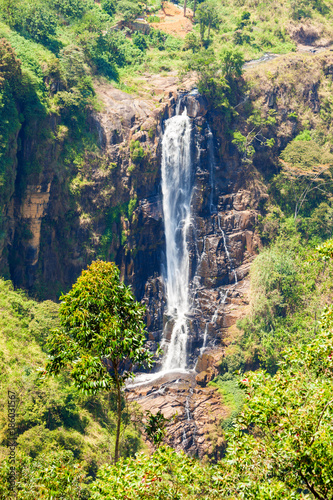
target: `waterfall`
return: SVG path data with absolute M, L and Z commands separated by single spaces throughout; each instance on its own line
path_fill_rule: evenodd
M 235 280 L 235 285 L 239 284 L 238 283 L 237 274 L 233 267 L 233 266 L 230 255 L 228 249 L 227 245 L 226 240 L 225 234 L 221 226 L 220 217 L 220 215 L 219 214 L 217 219 L 218 221 L 218 226 L 221 233 L 222 234 L 223 244 L 226 256 L 230 266 L 230 270 L 233 272 Z
M 187 316 L 190 310 L 189 289 L 189 253 L 187 245 L 187 237 L 191 221 L 191 212 L 190 207 L 192 190 L 191 173 L 191 124 L 186 108 L 182 114 L 177 114 L 166 121 L 162 144 L 162 182 L 163 208 L 166 244 L 166 292 L 168 321 L 165 326 L 163 347 L 167 349 L 162 366 L 163 371 L 186 368 L 188 331 Z M 166 332 L 171 333 L 169 344 L 165 341 Z
M 216 211 L 216 209 L 213 203 L 214 199 L 214 180 L 215 158 L 214 151 L 213 134 L 207 122 L 208 134 L 208 149 L 209 153 L 210 169 L 210 212 L 211 214 Z

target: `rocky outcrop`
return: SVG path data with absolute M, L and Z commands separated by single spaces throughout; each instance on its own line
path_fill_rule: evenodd
M 154 385 L 153 383 L 129 390 L 128 395 L 129 401 L 136 401 L 140 406 L 144 415 L 147 410 L 154 414 L 161 410 L 165 418 L 170 419 L 166 429 L 166 442 L 177 450 L 183 450 L 190 454 L 195 455 L 201 458 L 217 460 L 221 457 L 225 448 L 225 440 L 221 424 L 229 415 L 230 411 L 223 403 L 223 398 L 214 387 L 201 387 L 195 383 L 194 374 L 177 374 L 173 373 L 165 376 Z
M 252 180 L 250 187 L 242 165 L 236 155 L 221 154 L 226 148 L 224 137 L 212 132 L 209 125 L 210 117 L 205 100 L 200 96 L 190 80 L 179 86 L 175 75 L 153 77 L 144 75 L 139 95 L 131 95 L 107 85 L 95 84 L 102 110 L 89 114 L 89 127 L 99 147 L 79 158 L 79 166 L 60 166 L 66 139 L 66 129 L 51 116 L 45 127 L 51 129 L 56 139 L 44 142 L 44 165 L 40 172 L 26 175 L 24 189 L 20 189 L 23 167 L 30 156 L 36 156 L 37 141 L 23 130 L 20 136 L 22 147 L 18 160 L 17 187 L 7 208 L 7 238 L 8 258 L 3 252 L 3 264 L 7 260 L 14 285 L 24 287 L 42 298 L 58 298 L 60 291 L 66 291 L 86 265 L 96 258 L 115 260 L 125 281 L 132 285 L 137 298 L 146 304 L 150 346 L 154 351 L 161 340 L 166 318 L 166 301 L 164 288 L 165 250 L 161 187 L 161 142 L 165 119 L 186 109 L 192 124 L 192 167 L 193 171 L 192 224 L 189 240 L 192 311 L 188 319 L 191 333 L 188 349 L 188 365 L 193 368 L 203 349 L 221 341 L 224 329 L 237 321 L 237 315 L 231 307 L 231 300 L 242 295 L 242 283 L 248 272 L 251 261 L 260 245 L 260 241 L 255 231 L 259 204 L 266 200 L 262 188 Z
M 95 258 L 115 260 L 125 281 L 133 287 L 136 297 L 147 306 L 148 345 L 154 352 L 164 336 L 168 340 L 165 288 L 165 243 L 162 208 L 161 179 L 161 143 L 165 119 L 186 109 L 192 125 L 191 146 L 193 194 L 191 204 L 192 223 L 188 241 L 190 257 L 190 289 L 191 311 L 188 317 L 190 336 L 188 343 L 188 366 L 194 370 L 188 378 L 183 375 L 159 383 L 158 387 L 146 386 L 131 392 L 129 397 L 138 401 L 143 409 L 161 409 L 167 417 L 178 413 L 177 419 L 170 423 L 168 442 L 175 447 L 200 456 L 219 457 L 223 451 L 224 439 L 220 423 L 230 412 L 224 405 L 218 392 L 207 384 L 218 374 L 225 333 L 242 315 L 242 307 L 247 301 L 247 276 L 251 263 L 261 243 L 255 228 L 258 220 L 259 206 L 267 197 L 253 173 L 247 175 L 249 167 L 241 163 L 235 151 L 228 152 L 227 140 L 217 128 L 218 123 L 210 115 L 205 101 L 189 80 L 177 89 L 177 79 L 173 75 L 154 79 L 144 76 L 139 95 L 131 95 L 107 85 L 97 84 L 96 91 L 101 103 L 101 111 L 91 111 L 88 122 L 91 134 L 95 136 L 97 147 L 87 150 L 72 163 L 63 163 L 67 131 L 51 118 L 49 125 L 55 138 L 45 143 L 43 168 L 38 172 L 22 176 L 24 163 L 37 147 L 33 139 L 22 132 L 22 152 L 19 157 L 16 189 L 7 208 L 7 255 L 3 252 L 3 267 L 7 263 L 16 286 L 22 286 L 42 298 L 56 298 L 73 283 L 83 268 Z

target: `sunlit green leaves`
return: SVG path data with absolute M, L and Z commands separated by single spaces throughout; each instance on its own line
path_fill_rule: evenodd
M 114 264 L 100 261 L 96 261 L 81 275 L 68 294 L 61 297 L 60 314 L 61 328 L 53 331 L 49 338 L 48 346 L 50 354 L 50 361 L 46 370 L 51 373 L 59 373 L 61 369 L 69 363 L 72 367 L 71 372 L 77 386 L 86 393 L 95 393 L 104 389 L 109 390 L 114 382 L 114 370 L 121 370 L 124 363 L 151 366 L 152 362 L 151 354 L 144 348 L 145 338 L 144 309 L 142 305 L 136 302 L 130 288 L 125 286 L 119 279 L 119 271 Z M 130 376 L 130 372 L 126 371 L 119 377 L 123 380 Z

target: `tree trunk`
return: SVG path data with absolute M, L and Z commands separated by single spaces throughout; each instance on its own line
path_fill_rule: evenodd
M 209 41 L 210 37 L 211 23 L 209 23 L 208 27 L 208 31 L 207 38 Z
M 200 22 L 200 31 L 201 45 L 203 45 L 204 40 L 205 26 L 203 22 L 201 20 Z
M 116 385 L 117 395 L 117 420 L 116 437 L 115 448 L 114 461 L 116 464 L 119 458 L 119 443 L 120 439 L 121 419 L 121 389 L 117 366 L 114 367 Z
M 195 17 L 196 8 L 197 4 L 197 0 L 194 0 L 193 11 L 193 20 Z
M 187 4 L 187 0 L 184 0 L 184 17 L 186 17 L 186 12 Z

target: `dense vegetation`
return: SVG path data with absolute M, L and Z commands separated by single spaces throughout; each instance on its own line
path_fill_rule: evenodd
M 114 461 L 117 462 L 119 458 L 120 435 L 122 423 L 123 390 L 126 380 L 132 375 L 131 366 L 152 368 L 152 354 L 145 348 L 146 332 L 143 319 L 145 311 L 143 306 L 136 301 L 130 288 L 125 286 L 119 277 L 119 271 L 115 264 L 98 261 L 93 263 L 81 276 L 68 294 L 61 297 L 61 304 L 59 310 L 60 328 L 52 331 L 47 345 L 50 357 L 46 370 L 49 374 L 60 374 L 66 366 L 70 365 L 70 374 L 74 379 L 76 387 L 84 393 L 93 395 L 106 391 L 111 392 L 116 389 L 117 419 Z
M 17 414 L 17 498 L 160 499 L 333 499 L 332 469 L 333 367 L 332 312 L 333 278 L 332 255 L 333 207 L 332 62 L 327 54 L 315 61 L 295 54 L 267 70 L 244 73 L 243 61 L 262 56 L 266 51 L 283 54 L 296 51 L 296 43 L 325 43 L 332 38 L 332 2 L 293 0 L 262 2 L 250 0 L 187 2 L 187 7 L 196 11 L 192 31 L 183 38 L 164 33 L 158 15 L 161 5 L 156 1 L 147 4 L 130 0 L 37 0 L 2 0 L 0 7 L 0 204 L 2 210 L 13 194 L 15 181 L 18 192 L 23 193 L 30 178 L 37 178 L 42 170 L 45 147 L 53 147 L 53 166 L 65 184 L 71 205 L 89 181 L 85 171 L 90 160 L 89 153 L 98 151 L 87 117 L 101 106 L 95 94 L 96 81 L 109 82 L 127 92 L 140 92 L 140 75 L 180 70 L 181 76 L 196 70 L 199 91 L 206 96 L 213 121 L 229 141 L 229 149 L 268 189 L 269 196 L 262 208 L 257 228 L 264 246 L 251 268 L 251 309 L 226 348 L 219 376 L 212 382 L 220 390 L 232 413 L 223 425 L 228 442 L 225 457 L 217 464 L 204 464 L 162 445 L 152 454 L 134 455 L 144 447 L 141 438 L 130 417 L 135 412 L 118 393 L 81 394 L 71 383 L 71 371 L 62 367 L 59 378 L 41 378 L 49 349 L 59 357 L 67 351 L 45 345 L 48 332 L 59 327 L 59 306 L 51 301 L 37 302 L 14 290 L 9 281 L 0 281 L 0 357 L 1 371 L 0 498 L 9 498 L 7 449 L 7 387 L 19 394 L 20 405 Z M 129 23 L 144 13 L 160 25 L 146 34 L 127 29 L 112 30 L 117 22 Z M 110 227 L 123 213 L 130 219 L 137 202 L 136 196 L 109 211 Z M 61 305 L 60 318 L 69 342 L 78 350 L 72 336 L 72 305 Z M 33 137 L 38 145 L 28 158 L 15 146 L 18 133 Z M 128 145 L 133 170 L 146 155 L 138 140 Z M 113 465 L 117 423 L 121 430 L 120 461 Z M 109 230 L 101 240 L 100 256 L 106 258 L 108 245 L 113 237 Z M 29 239 L 29 230 L 22 226 L 18 237 Z M 0 237 L 4 242 L 3 214 L 1 210 Z M 38 295 L 47 295 L 49 290 L 33 290 Z M 19 160 L 21 168 L 16 177 L 15 162 Z M 141 318 L 142 310 L 129 306 Z M 107 383 L 96 375 L 95 384 Z M 96 304 L 101 297 L 87 297 Z M 80 292 L 74 287 L 68 298 Z M 121 244 L 126 242 L 126 233 L 121 235 Z
M 332 307 L 325 309 L 316 333 L 310 340 L 303 339 L 281 353 L 276 374 L 271 375 L 263 370 L 245 373 L 239 385 L 244 390 L 246 403 L 228 432 L 228 448 L 225 458 L 215 465 L 204 465 L 167 447 L 160 447 L 152 456 L 142 455 L 99 468 L 96 480 L 92 480 L 101 459 L 107 462 L 110 423 L 112 412 L 105 416 L 106 401 L 79 396 L 76 390 L 65 385 L 66 373 L 61 381 L 40 382 L 38 367 L 42 364 L 44 356 L 39 345 L 44 343 L 47 330 L 56 322 L 56 307 L 51 303 L 36 304 L 21 293 L 13 291 L 8 283 L 2 283 L 3 318 L 8 326 L 4 336 L 6 343 L 2 348 L 6 381 L 11 381 L 11 387 L 20 394 L 20 402 L 25 408 L 18 413 L 18 440 L 19 448 L 17 474 L 18 498 L 67 498 L 107 498 L 114 500 L 121 498 L 141 499 L 146 498 L 173 499 L 216 498 L 310 498 L 329 499 L 333 497 L 332 473 L 333 457 L 331 446 L 332 438 L 333 364 Z M 1 498 L 7 498 L 9 493 L 6 479 L 10 464 L 4 459 L 0 470 L 1 478 Z M 318 259 L 332 259 L 332 245 L 331 241 L 319 248 Z M 18 353 L 25 341 L 29 348 L 30 358 L 21 359 Z M 133 435 L 123 448 L 124 453 L 135 452 Z M 3 408 L 8 394 L 3 391 Z M 2 444 L 6 444 L 6 434 L 2 435 Z M 7 418 L 2 412 L 1 419 Z
M 44 486 L 40 484 L 43 469 L 62 467 L 62 463 L 71 464 L 66 474 L 78 473 L 94 477 L 99 466 L 108 461 L 113 455 L 117 417 L 115 394 L 91 396 L 80 394 L 78 390 L 69 383 L 69 373 L 63 370 L 59 378 L 44 378 L 40 376 L 44 369 L 47 357 L 45 350 L 46 342 L 50 329 L 58 326 L 58 305 L 50 301 L 38 303 L 30 299 L 22 292 L 14 291 L 11 282 L 0 281 L 1 325 L 0 353 L 1 357 L 1 420 L 0 450 L 2 463 L 7 454 L 8 426 L 7 403 L 7 389 L 17 393 L 19 404 L 16 417 L 19 472 L 25 494 L 30 494 L 30 498 L 37 498 L 35 490 Z M 128 408 L 124 406 L 122 416 L 122 435 L 121 452 L 125 457 L 141 448 L 139 433 L 130 425 Z M 8 498 L 5 486 L 3 469 L 0 484 L 1 498 Z M 55 483 L 64 484 L 68 481 L 65 476 L 48 478 Z M 70 469 L 79 459 L 80 471 Z

